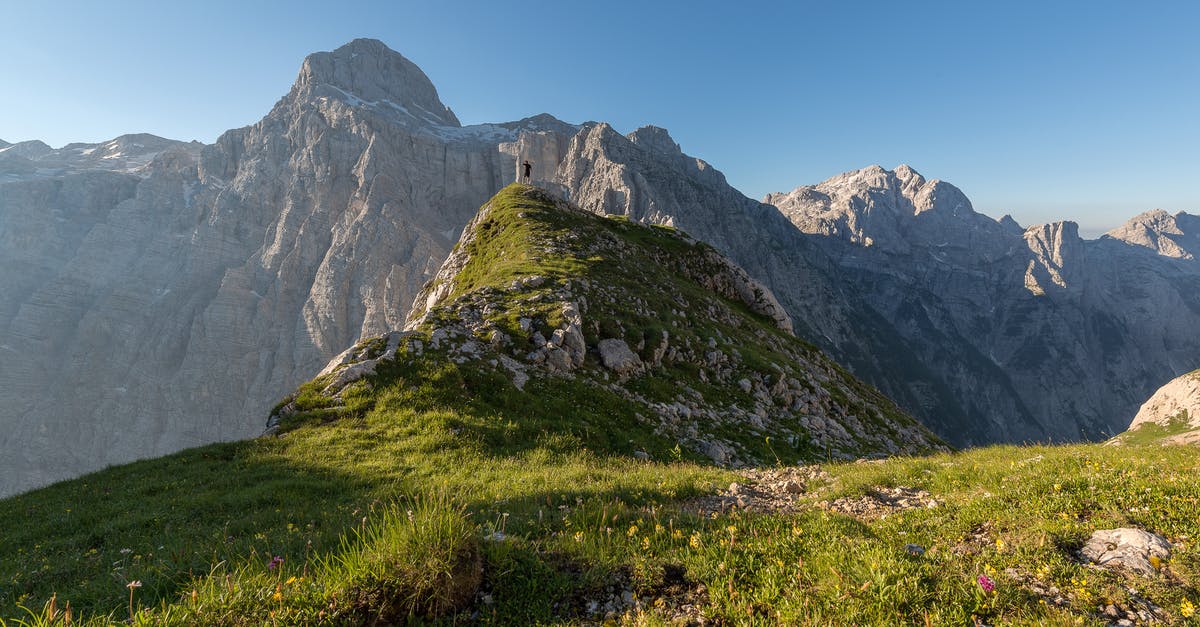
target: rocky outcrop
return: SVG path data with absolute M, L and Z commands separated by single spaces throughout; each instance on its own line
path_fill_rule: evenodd
M 1130 432 L 1146 424 L 1154 424 L 1170 428 L 1174 423 L 1200 430 L 1200 369 L 1175 378 L 1159 389 L 1140 407 L 1129 426 Z
M 1105 569 L 1123 569 L 1142 576 L 1151 577 L 1159 574 L 1159 569 L 1171 558 L 1171 545 L 1168 540 L 1159 535 L 1135 528 L 1118 528 L 1094 531 L 1080 551 L 1080 557 Z

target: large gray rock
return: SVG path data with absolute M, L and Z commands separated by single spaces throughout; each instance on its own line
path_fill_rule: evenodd
M 597 347 L 603 365 L 619 375 L 627 375 L 636 371 L 641 367 L 642 363 L 637 354 L 632 351 L 625 341 L 620 339 L 608 338 L 599 341 Z
M 1171 555 L 1171 544 L 1161 536 L 1135 528 L 1119 528 L 1095 531 L 1080 552 L 1083 558 L 1105 568 L 1120 567 L 1144 576 L 1154 576 L 1158 570 L 1153 562 L 1169 560 Z

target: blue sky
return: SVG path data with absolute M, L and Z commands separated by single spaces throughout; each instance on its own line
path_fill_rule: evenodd
M 45 2 L 0 0 L 0 138 L 10 141 L 41 139 L 56 147 L 72 141 L 98 141 L 134 131 L 211 142 L 224 130 L 256 122 L 288 89 L 305 54 L 334 48 L 356 37 L 377 37 L 421 66 L 464 124 L 515 119 L 545 111 L 568 121 L 605 120 L 624 132 L 648 123 L 666 127 L 687 152 L 710 161 L 746 194 L 756 198 L 877 162 L 887 168 L 906 162 L 928 177 L 956 183 L 988 215 L 1013 214 L 1023 225 L 1072 218 L 1091 236 L 1151 208 L 1200 213 L 1200 110 L 1200 2 L 1175 2 L 671 2 L 327 2 Z

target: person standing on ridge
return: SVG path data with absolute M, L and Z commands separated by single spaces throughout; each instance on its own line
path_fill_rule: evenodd
M 523 175 L 522 180 L 527 183 L 531 181 L 531 176 L 532 164 L 526 159 L 522 164 L 523 171 Z

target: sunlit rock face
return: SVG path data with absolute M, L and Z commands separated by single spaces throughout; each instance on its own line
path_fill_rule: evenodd
M 272 404 L 359 337 L 402 326 L 414 296 L 443 262 L 463 226 L 485 200 L 514 178 L 519 159 L 552 160 L 576 128 L 545 115 L 501 125 L 461 126 L 421 69 L 375 40 L 357 40 L 341 48 L 308 56 L 291 91 L 257 124 L 227 132 L 208 147 L 137 134 L 96 145 L 73 144 L 57 151 L 37 141 L 0 147 L 0 401 L 0 494 L 7 494 L 116 463 L 205 443 L 257 435 Z
M 1200 369 L 1177 377 L 1158 389 L 1140 408 L 1129 425 L 1129 430 L 1135 430 L 1147 424 L 1154 424 L 1166 427 L 1185 425 L 1194 429 L 1200 429 Z

